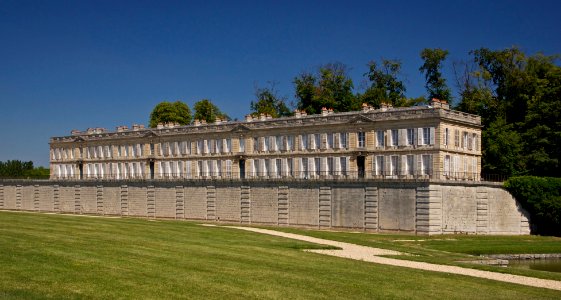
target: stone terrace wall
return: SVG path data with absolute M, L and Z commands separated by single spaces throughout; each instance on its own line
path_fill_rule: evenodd
M 287 226 L 301 226 L 321 228 L 342 228 L 384 232 L 407 232 L 421 234 L 470 233 L 475 234 L 529 234 L 529 223 L 527 215 L 509 193 L 495 185 L 482 183 L 366 181 L 358 182 L 318 181 L 189 181 L 167 182 L 159 181 L 115 182 L 109 181 L 89 182 L 0 180 L 0 209 L 13 210 L 83 214 L 117 215 L 152 218 L 192 219 Z

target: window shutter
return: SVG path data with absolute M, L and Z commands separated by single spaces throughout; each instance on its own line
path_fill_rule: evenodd
M 422 175 L 422 155 L 420 154 L 415 156 L 416 158 L 416 174 L 421 175 Z
M 417 128 L 416 132 L 417 134 L 417 145 L 423 145 L 423 129 L 421 128 Z
M 434 145 L 435 143 L 435 127 L 430 127 L 430 145 Z
M 398 146 L 401 146 L 406 145 L 406 141 L 407 129 L 399 129 L 398 132 Z

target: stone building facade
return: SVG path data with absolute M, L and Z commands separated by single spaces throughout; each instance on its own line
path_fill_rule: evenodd
M 51 179 L 64 180 L 95 180 L 158 179 L 173 180 L 198 179 L 255 179 L 259 180 L 290 179 L 329 180 L 361 178 L 390 180 L 409 179 L 463 180 L 480 181 L 481 149 L 481 117 L 452 110 L 446 102 L 434 99 L 430 106 L 402 108 L 395 108 L 385 105 L 378 110 L 365 105 L 361 111 L 338 113 L 325 109 L 319 115 L 307 115 L 303 112 L 298 112 L 292 117 L 273 119 L 263 115 L 257 118 L 247 116 L 245 120 L 236 122 L 218 120 L 212 124 L 196 121 L 193 125 L 181 126 L 174 124 L 161 125 L 156 128 L 145 128 L 140 125 L 120 126 L 113 133 L 101 128 L 93 128 L 83 132 L 74 130 L 70 136 L 51 138 L 50 145 Z

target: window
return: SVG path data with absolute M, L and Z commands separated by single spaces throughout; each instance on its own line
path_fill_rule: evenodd
M 374 169 L 375 175 L 383 175 L 384 171 L 384 156 L 379 155 L 378 157 L 377 155 L 374 161 L 375 164 Z
M 340 167 L 342 175 L 348 175 L 348 165 L 349 157 L 340 157 Z
M 472 168 L 474 176 L 473 176 L 475 180 L 477 180 L 479 179 L 478 168 L 478 161 L 477 157 L 473 157 L 472 162 Z
M 365 132 L 358 132 L 357 135 L 358 143 L 358 147 L 360 148 L 364 148 L 366 143 L 365 143 L 366 138 L 365 137 Z
M 327 165 L 326 163 L 327 171 L 328 175 L 334 175 L 335 167 L 335 162 L 334 157 L 328 157 L 327 160 Z
M 276 159 L 276 171 L 275 169 L 276 173 L 276 177 L 281 177 L 282 175 L 282 159 L 278 158 L 280 159 Z
M 328 132 L 327 137 L 326 149 L 332 149 L 334 146 L 334 135 L 333 133 L 329 133 Z
M 259 138 L 255 137 L 254 139 L 253 137 L 253 150 L 254 154 L 256 152 L 258 152 L 259 148 Z
M 308 175 L 309 170 L 308 165 L 308 158 L 302 158 L 301 161 L 300 169 L 301 177 L 304 178 L 308 178 L 309 174 Z
M 474 144 L 473 147 L 474 151 L 479 151 L 479 138 L 478 134 L 475 134 L 474 132 L 473 136 L 473 140 Z
M 431 140 L 430 133 L 430 128 L 422 128 L 423 137 L 422 144 L 425 145 L 429 145 Z
M 231 177 L 232 173 L 232 160 L 227 160 L 225 161 L 226 165 L 226 173 L 225 175 L 229 177 Z
M 340 147 L 346 149 L 348 148 L 348 133 L 340 133 Z
M 391 132 L 391 145 L 394 146 L 398 146 L 398 130 L 396 129 L 392 129 Z
M 414 139 L 415 141 L 414 133 L 414 129 L 412 128 L 408 128 L 407 131 L 406 141 L 407 145 L 414 145 Z
M 451 166 L 450 161 L 450 155 L 446 155 L 444 161 L 443 170 L 444 168 L 444 174 L 445 176 L 449 176 L 450 174 L 450 170 Z
M 458 129 L 456 129 L 454 133 L 454 143 L 456 148 L 459 148 L 460 144 L 460 138 L 459 134 L 460 134 Z
M 268 151 L 269 147 L 269 138 L 267 137 L 263 137 L 261 138 L 263 142 L 262 149 L 262 151 Z
M 239 152 L 245 152 L 245 140 L 244 138 L 240 138 L 239 141 Z
M 391 156 L 390 159 L 391 164 L 390 167 L 390 176 L 391 174 L 393 176 L 398 175 L 398 156 L 394 155 L 395 156 Z
M 232 142 L 231 138 L 227 138 L 229 139 L 225 139 L 225 143 L 224 150 L 225 153 L 231 153 L 232 151 Z
M 294 136 L 288 136 L 287 139 L 287 148 L 288 146 L 287 150 L 292 151 L 294 150 Z
M 422 175 L 430 175 L 431 171 L 431 155 L 422 155 L 422 168 L 421 166 Z
M 406 162 L 405 171 L 406 175 L 414 175 L 414 155 L 407 155 L 406 158 Z
M 462 148 L 464 149 L 468 148 L 468 132 L 465 132 L 464 130 L 463 135 L 462 144 Z
M 202 140 L 198 140 L 196 146 L 196 150 L 197 154 L 201 154 L 204 146 L 203 147 L 203 142 Z
M 318 156 L 317 158 L 314 158 L 314 167 L 316 176 L 322 175 L 321 174 L 322 169 L 321 166 L 321 160 Z
M 222 153 L 223 145 L 223 140 L 221 139 L 217 139 L 215 142 L 215 152 L 213 152 L 217 154 Z
M 376 146 L 379 147 L 383 147 L 385 144 L 384 135 L 384 131 L 380 130 L 379 129 L 376 133 L 377 141 Z
M 278 136 L 277 136 L 273 138 L 275 138 L 275 151 L 284 150 L 284 137 Z
M 222 177 L 222 161 L 220 160 L 216 161 L 214 161 L 215 165 L 215 175 L 220 177 L 221 175 Z
M 320 149 L 321 145 L 321 135 L 319 134 L 314 134 L 314 148 L 312 149 Z
M 450 145 L 449 144 L 449 128 L 445 128 L 443 139 L 443 144 L 446 146 Z
M 286 162 L 286 175 L 292 177 L 294 176 L 293 170 L 294 170 L 293 160 L 292 158 L 288 158 Z

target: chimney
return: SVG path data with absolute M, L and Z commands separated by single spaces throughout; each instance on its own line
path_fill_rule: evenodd
M 80 130 L 74 129 L 72 130 L 71 131 L 71 135 L 78 135 L 82 132 Z
M 268 120 L 272 119 L 272 117 L 269 113 L 268 115 L 267 113 L 266 118 Z
M 200 126 L 201 124 L 199 120 L 200 119 L 195 119 L 194 122 L 194 126 Z
M 215 120 L 215 124 L 221 124 L 222 122 L 222 121 L 218 116 Z
M 121 126 L 117 126 L 116 129 L 117 132 L 123 132 L 128 130 L 128 126 L 123 125 Z M 160 125 L 159 123 L 158 127 Z
M 380 105 L 380 110 L 382 111 L 386 111 L 388 107 L 388 105 L 384 102 L 383 101 Z
M 328 112 L 327 108 L 326 107 L 322 107 L 321 111 L 321 115 L 324 116 L 326 116 Z
M 431 103 L 431 104 L 434 108 L 438 108 L 442 107 L 441 102 L 442 101 L 436 98 L 432 98 Z
M 333 114 L 334 113 L 334 109 L 333 108 L 329 108 L 328 110 L 328 114 Z
M 297 109 L 294 111 L 295 115 L 296 118 L 300 118 L 301 116 L 301 112 Z
M 301 116 L 307 116 L 307 112 L 304 110 L 301 111 Z
M 201 125 L 206 125 L 207 123 L 207 121 L 205 120 L 201 120 L 200 119 Z
M 266 120 L 266 115 L 263 113 L 262 112 L 259 116 L 259 120 L 262 121 Z
M 251 114 L 249 114 L 245 116 L 245 121 L 248 122 L 252 122 L 253 120 L 253 118 Z
M 445 109 L 449 110 L 450 108 L 450 104 L 445 100 L 441 100 L 441 106 L 444 110 Z

